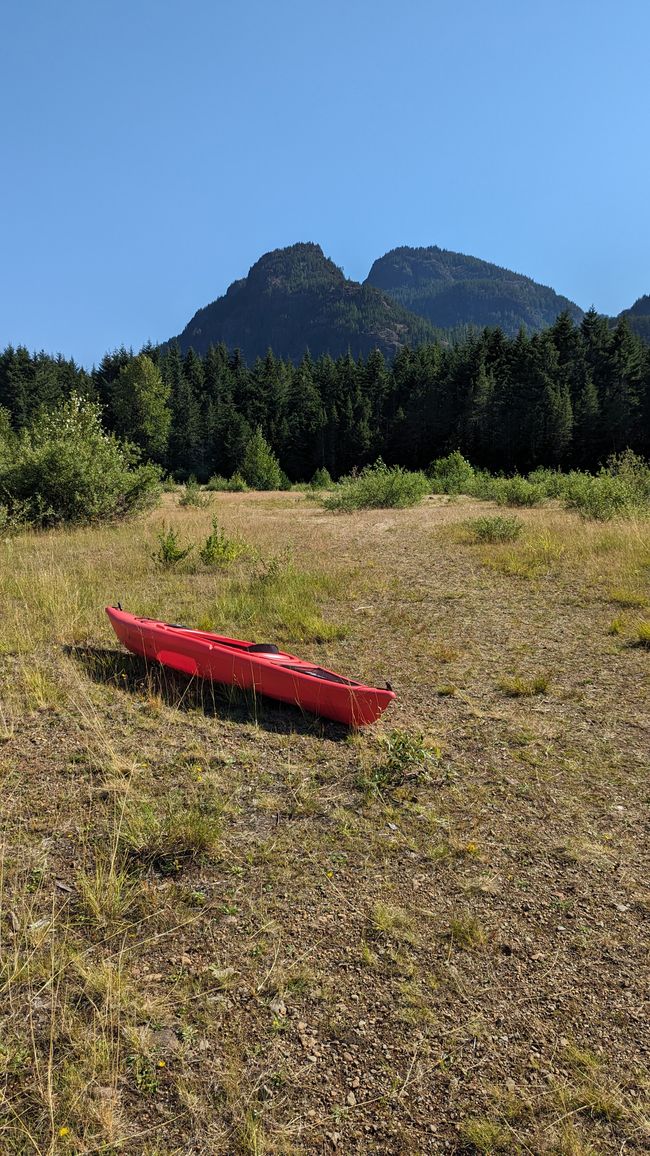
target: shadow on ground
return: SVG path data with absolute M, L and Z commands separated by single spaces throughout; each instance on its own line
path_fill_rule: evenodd
M 65 646 L 64 652 L 76 662 L 93 681 L 113 686 L 135 696 L 159 698 L 169 707 L 187 712 L 198 711 L 206 715 L 244 724 L 253 722 L 267 731 L 278 733 L 299 733 L 338 742 L 342 741 L 351 733 L 347 727 L 303 712 L 298 708 L 230 686 L 215 683 L 195 677 L 189 677 L 157 663 L 149 663 L 144 658 L 112 649 L 93 646 Z

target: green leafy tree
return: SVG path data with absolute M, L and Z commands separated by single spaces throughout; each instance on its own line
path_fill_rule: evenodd
M 148 457 L 163 461 L 167 451 L 171 426 L 170 387 L 163 380 L 159 370 L 147 355 L 140 354 L 124 365 L 111 387 L 111 409 L 114 427 L 119 436 L 137 444 Z
M 17 503 L 28 521 L 44 525 L 67 521 L 89 521 L 121 515 L 150 504 L 157 499 L 160 491 L 160 471 L 153 465 L 138 466 L 136 447 L 129 447 L 103 430 L 99 405 L 73 394 L 61 407 L 51 412 L 44 411 L 19 435 L 7 465 L 0 471 L 0 487 L 8 497 L 9 504 Z

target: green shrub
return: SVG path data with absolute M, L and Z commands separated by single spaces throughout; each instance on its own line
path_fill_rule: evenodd
M 249 487 L 256 490 L 276 490 L 282 488 L 283 475 L 278 460 L 263 435 L 261 428 L 257 428 L 247 443 L 240 469 L 241 476 Z
M 468 492 L 473 496 L 482 500 L 494 500 L 496 496 L 498 485 L 503 479 L 498 477 L 495 477 L 485 470 L 476 470 Z
M 595 475 L 575 470 L 565 474 L 557 472 L 537 470 L 528 480 L 538 480 L 549 496 L 560 497 L 568 508 L 576 509 L 583 517 L 602 521 L 617 517 L 627 517 L 647 513 L 650 508 L 650 464 L 629 449 L 620 454 L 610 457 L 606 467 L 600 469 Z
M 220 475 L 215 475 L 210 478 L 206 486 L 206 490 L 220 492 L 246 492 L 249 488 L 247 484 L 239 472 L 236 472 L 228 479 Z
M 575 471 L 569 474 L 564 498 L 565 504 L 568 508 L 576 509 L 584 518 L 602 521 L 610 520 L 615 517 L 628 517 L 647 508 L 647 502 L 634 485 L 630 485 L 629 479 L 623 476 L 613 475 L 606 470 L 602 470 L 595 476 Z
M 166 529 L 164 524 L 157 536 L 159 546 L 158 550 L 153 553 L 152 557 L 156 564 L 165 569 L 173 567 L 188 557 L 194 548 L 193 543 L 183 548 L 179 544 L 177 531 L 172 527 Z
M 185 484 L 184 490 L 179 500 L 179 505 L 186 507 L 206 508 L 210 503 L 210 499 L 208 495 L 203 494 L 200 486 L 195 477 L 191 476 Z
M 0 464 L 0 490 L 9 510 L 21 508 L 25 522 L 40 526 L 64 522 L 92 521 L 124 515 L 155 504 L 161 492 L 160 468 L 151 464 L 138 465 L 139 451 L 104 431 L 101 424 L 100 406 L 74 394 L 55 411 L 42 413 L 15 441 L 7 460 Z
M 327 468 L 319 468 L 314 473 L 309 483 L 309 487 L 312 489 L 328 489 L 332 487 L 333 481 Z
M 414 505 L 430 492 L 430 483 L 422 472 L 411 472 L 398 467 L 388 467 L 379 459 L 373 466 L 368 466 L 356 477 L 351 476 L 341 480 L 334 493 L 323 500 L 325 507 L 332 510 L 349 511 L 364 508 L 402 508 Z
M 204 565 L 211 566 L 225 563 L 234 560 L 245 550 L 244 544 L 233 539 L 228 538 L 220 528 L 216 516 L 212 521 L 212 530 L 199 551 L 199 556 Z
M 516 474 L 513 478 L 494 479 L 494 497 L 497 504 L 522 507 L 532 507 L 540 504 L 545 500 L 545 495 L 541 486 L 534 484 Z
M 508 517 L 497 515 L 492 517 L 487 516 L 474 519 L 466 523 L 477 541 L 495 543 L 514 541 L 519 537 L 523 529 L 523 524 L 520 519 L 514 516 Z
M 395 729 L 379 740 L 385 752 L 384 758 L 370 772 L 360 778 L 359 785 L 368 793 L 377 794 L 384 790 L 391 790 L 403 785 L 408 781 L 425 778 L 430 763 L 440 758 L 440 749 L 427 746 L 424 737 L 421 733 L 412 734 L 402 729 Z
M 562 498 L 566 491 L 566 483 L 567 475 L 558 470 L 554 470 L 542 468 L 539 468 L 529 473 L 527 480 L 534 486 L 547 498 Z
M 471 494 L 475 473 L 474 469 L 458 450 L 444 457 L 437 459 L 432 463 L 427 473 L 431 483 L 431 490 L 436 493 L 459 494 Z

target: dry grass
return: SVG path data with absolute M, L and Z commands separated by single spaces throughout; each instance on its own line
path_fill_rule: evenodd
M 96 1152 L 173 1156 L 182 1153 L 524 1152 L 568 1156 L 647 1151 L 650 1135 L 643 988 L 648 902 L 643 810 L 647 803 L 649 563 L 648 535 L 633 521 L 601 527 L 552 509 L 520 511 L 524 528 L 516 542 L 472 543 L 463 524 L 485 512 L 485 503 L 432 499 L 411 510 L 329 515 L 296 495 L 228 494 L 205 510 L 165 497 L 165 508 L 130 526 L 30 535 L 0 543 L 0 775 L 3 791 L 0 862 L 0 1151 L 9 1155 Z M 103 604 L 118 601 L 136 612 L 285 642 L 343 672 L 397 687 L 398 701 L 377 728 L 355 735 L 290 710 L 153 669 L 119 649 L 103 613 Z M 228 538 L 247 543 L 247 551 L 222 567 L 161 571 L 152 560 L 163 515 L 182 541 L 204 542 L 215 515 Z

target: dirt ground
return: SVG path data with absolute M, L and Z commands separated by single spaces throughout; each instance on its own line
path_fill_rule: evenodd
M 256 560 L 233 563 L 243 575 L 274 555 L 287 567 L 330 576 L 328 591 L 317 596 L 324 621 L 339 627 L 325 644 L 306 634 L 289 647 L 340 672 L 397 690 L 397 701 L 374 727 L 358 732 L 153 669 L 121 650 L 103 614 L 104 602 L 202 626 L 216 600 L 232 596 L 232 571 L 158 574 L 149 548 L 162 514 L 151 514 L 148 525 L 45 535 L 2 545 L 4 634 L 0 658 L 3 807 L 0 903 L 0 1152 L 131 1154 L 308 1153 L 640 1153 L 650 1150 L 648 770 L 650 766 L 649 650 L 635 643 L 635 623 L 648 615 L 650 544 L 643 528 L 589 525 L 560 510 L 517 511 L 525 530 L 513 545 L 477 545 L 467 521 L 499 512 L 485 503 L 432 498 L 409 510 L 330 514 L 298 493 L 220 495 L 215 508 L 226 531 L 256 545 Z M 167 494 L 165 513 L 188 537 L 207 525 L 213 510 L 181 511 Z

